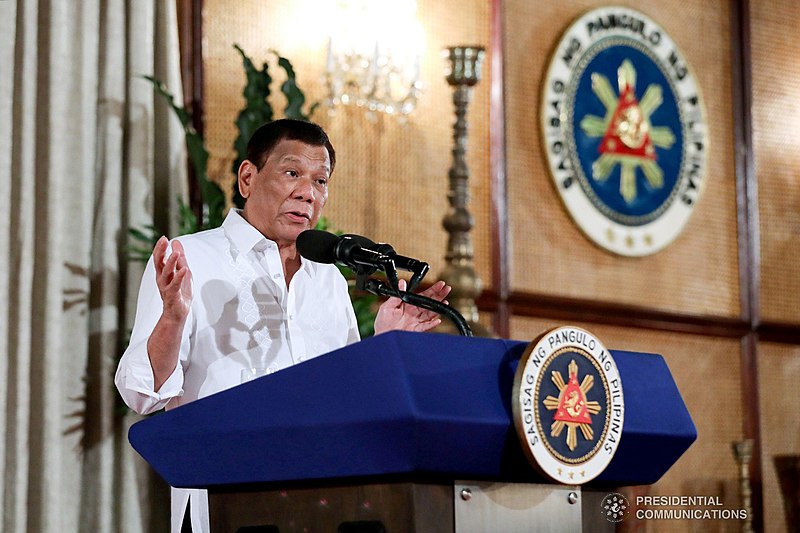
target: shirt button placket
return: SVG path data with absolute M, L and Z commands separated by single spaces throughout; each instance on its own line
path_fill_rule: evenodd
M 292 352 L 293 359 L 297 363 L 303 361 L 306 357 L 306 351 L 304 335 L 300 328 L 296 319 L 296 302 L 298 287 L 299 277 L 302 273 L 298 273 L 292 281 L 292 290 L 290 290 L 287 299 L 286 316 L 288 334 L 291 340 Z

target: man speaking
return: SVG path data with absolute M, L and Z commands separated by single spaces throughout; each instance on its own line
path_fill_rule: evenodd
M 360 340 L 346 281 L 334 265 L 318 263 L 300 257 L 296 245 L 298 234 L 315 226 L 327 201 L 329 184 L 337 158 L 326 133 L 317 124 L 289 119 L 273 121 L 259 128 L 248 143 L 247 158 L 238 168 L 238 187 L 246 202 L 243 210 L 231 210 L 220 228 L 175 238 L 170 244 L 164 236 L 158 241 L 142 278 L 131 341 L 119 364 L 114 382 L 127 405 L 141 414 L 170 409 L 237 385 L 250 377 L 252 371 L 274 372 Z M 441 323 L 437 315 L 390 298 L 380 306 L 375 322 L 375 334 L 391 330 L 426 331 Z M 197 532 L 208 532 L 208 506 L 205 491 L 172 489 L 171 531 L 179 532 L 182 524 Z M 440 280 L 421 294 L 442 302 L 451 289 Z M 190 512 L 185 512 L 191 496 Z

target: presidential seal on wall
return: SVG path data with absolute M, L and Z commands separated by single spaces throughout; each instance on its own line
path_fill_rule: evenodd
M 612 252 L 627 256 L 642 256 L 657 252 L 674 240 L 685 226 L 703 189 L 707 147 L 707 134 L 704 109 L 698 86 L 684 57 L 665 31 L 645 15 L 626 7 L 605 7 L 587 12 L 570 26 L 557 46 L 544 82 L 541 116 L 543 140 L 551 175 L 568 212 L 583 232 L 596 244 Z
M 580 328 L 565 326 L 548 331 L 535 341 L 531 342 L 520 360 L 514 379 L 512 407 L 515 426 L 524 451 L 532 465 L 550 479 L 560 483 L 577 485 L 590 481 L 603 472 L 613 458 L 621 439 L 624 420 L 624 400 L 621 379 L 613 356 L 594 335 Z

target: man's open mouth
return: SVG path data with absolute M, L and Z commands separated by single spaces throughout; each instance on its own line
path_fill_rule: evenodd
M 310 220 L 310 216 L 308 213 L 296 211 L 289 211 L 288 214 L 298 218 L 303 218 L 307 220 Z

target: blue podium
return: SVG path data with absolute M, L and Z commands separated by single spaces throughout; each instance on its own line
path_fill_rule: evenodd
M 473 504 L 493 490 L 533 490 L 527 499 L 572 499 L 582 491 L 576 487 L 551 486 L 526 460 L 512 421 L 511 394 L 515 370 L 528 343 L 518 341 L 395 332 L 372 338 L 137 423 L 129 430 L 130 443 L 172 487 L 209 488 L 213 531 L 349 531 L 472 531 L 459 527 L 459 506 Z M 599 494 L 607 494 L 614 487 L 655 483 L 696 440 L 696 429 L 662 356 L 612 350 L 623 385 L 626 409 L 621 441 L 610 465 L 590 485 Z M 563 530 L 574 530 L 575 522 L 566 521 Z M 463 520 L 472 522 L 467 508 Z

